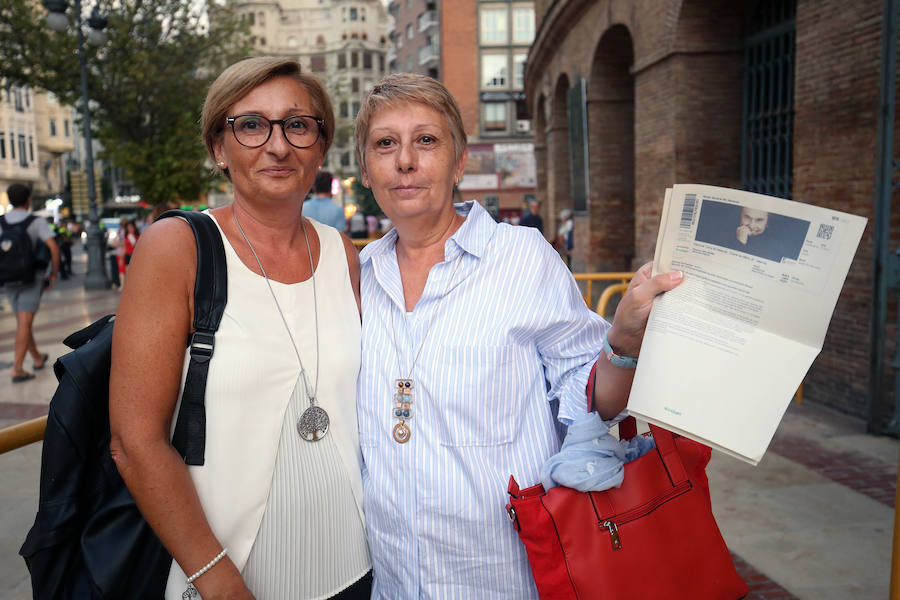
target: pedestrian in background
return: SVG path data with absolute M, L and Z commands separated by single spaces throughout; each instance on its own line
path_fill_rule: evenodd
M 60 255 L 54 236 L 46 220 L 42 218 L 32 218 L 26 229 L 27 234 L 31 241 L 32 252 L 40 242 L 45 243 L 50 252 L 51 259 L 48 272 L 42 271 L 33 273 L 30 281 L 6 282 L 4 288 L 17 322 L 13 365 L 11 374 L 13 383 L 19 383 L 35 378 L 34 374 L 24 370 L 25 354 L 30 354 L 33 359 L 33 370 L 44 369 L 49 358 L 48 354 L 40 352 L 33 335 L 33 321 L 39 307 L 42 293 L 45 288 L 52 288 L 55 284 L 59 269 Z M 17 226 L 30 217 L 29 204 L 31 191 L 26 185 L 16 183 L 7 187 L 7 196 L 13 209 L 3 216 L 5 222 L 3 228 Z M 48 268 L 44 264 L 41 269 Z
M 530 200 L 528 203 L 528 209 L 526 213 L 522 215 L 518 223 L 519 225 L 536 228 L 543 234 L 543 221 L 540 215 L 540 202 L 537 200 Z
M 304 203 L 302 208 L 303 216 L 313 219 L 324 224 L 329 225 L 342 232 L 346 230 L 346 221 L 343 209 L 332 200 L 332 186 L 333 174 L 327 171 L 319 171 L 315 177 L 312 197 Z
M 559 219 L 559 225 L 555 242 L 556 248 L 562 257 L 567 266 L 571 269 L 571 255 L 574 244 L 574 225 L 572 217 L 572 211 L 569 209 L 564 209 L 560 212 Z

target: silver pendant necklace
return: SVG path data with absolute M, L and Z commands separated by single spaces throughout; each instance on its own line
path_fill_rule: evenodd
M 317 302 L 314 267 L 310 245 L 305 225 L 301 218 L 301 228 L 303 232 L 309 257 L 313 292 L 316 352 L 315 384 L 311 393 L 305 370 L 295 341 L 279 303 L 257 253 L 242 228 L 233 205 L 232 210 L 235 223 L 242 236 L 255 258 L 289 337 L 300 367 L 300 375 L 298 379 L 302 379 L 309 405 L 303 412 L 299 418 L 296 425 L 298 433 L 303 440 L 314 442 L 323 439 L 329 430 L 330 420 L 326 411 L 317 404 L 319 344 Z
M 391 417 L 397 420 L 392 430 L 392 437 L 398 444 L 405 444 L 411 438 L 411 429 L 407 423 L 414 415 L 413 405 L 415 398 L 413 391 L 416 383 L 412 377 L 417 362 L 438 313 L 439 305 L 449 292 L 459 266 L 463 259 L 462 255 L 458 257 L 443 293 L 438 299 L 434 311 L 415 354 L 407 376 L 403 378 L 400 357 L 400 353 L 396 338 L 394 322 L 394 309 L 390 310 L 391 320 L 391 334 L 397 360 L 399 378 L 395 380 L 394 387 Z

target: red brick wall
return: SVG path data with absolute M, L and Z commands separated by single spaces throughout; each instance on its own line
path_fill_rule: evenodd
M 478 135 L 478 62 L 477 9 L 476 2 L 453 2 L 443 1 L 441 5 L 441 56 L 444 84 L 451 92 L 459 105 L 466 131 L 469 136 Z
M 613 148 L 624 136 L 595 103 L 589 111 L 592 193 L 607 189 L 634 190 L 634 267 L 653 256 L 664 189 L 675 183 L 697 182 L 740 187 L 742 72 L 742 41 L 750 2 L 718 0 L 558 0 L 546 3 L 546 12 L 557 17 L 554 27 L 541 26 L 540 2 L 537 17 L 544 45 L 531 53 L 526 86 L 533 113 L 539 96 L 545 96 L 549 115 L 559 94 L 555 84 L 564 76 L 570 81 L 591 75 L 600 41 L 613 26 L 626 27 L 633 45 L 634 177 L 629 183 L 626 164 L 619 181 L 610 166 L 625 150 Z M 881 17 L 882 2 L 849 3 L 844 0 L 797 0 L 795 67 L 794 176 L 793 199 L 873 218 L 876 167 Z M 872 227 L 870 223 L 852 266 L 821 353 L 805 381 L 805 399 L 851 414 L 867 418 L 870 321 L 872 309 Z M 593 214 L 576 219 L 576 262 L 585 267 L 605 264 L 623 241 L 607 230 L 597 233 L 602 216 Z M 553 202 L 568 186 L 557 168 L 552 127 L 548 122 L 547 177 L 539 180 L 539 194 Z M 871 410 L 882 422 L 893 410 L 893 370 L 888 367 L 885 380 L 886 400 Z M 900 242 L 900 210 L 893 209 L 892 249 Z M 887 330 L 886 364 L 893 358 L 894 325 Z M 896 323 L 896 294 L 892 291 L 888 322 Z M 601 91 L 589 85 L 588 96 L 595 100 Z M 900 155 L 900 126 L 896 152 Z M 592 207 L 601 200 L 592 195 Z
M 796 200 L 866 216 L 873 217 L 880 84 L 879 77 L 881 15 L 882 2 L 847 3 L 838 1 L 799 0 L 797 14 L 794 150 L 794 196 Z M 811 399 L 852 414 L 864 415 L 867 411 L 870 323 L 872 304 L 872 222 L 867 228 L 836 309 L 822 353 L 813 365 L 805 384 L 805 394 Z M 889 338 L 891 350 L 886 356 L 888 364 L 892 356 L 893 340 Z M 884 414 L 887 406 L 875 407 L 876 414 Z M 898 232 L 895 226 L 892 236 L 895 248 Z

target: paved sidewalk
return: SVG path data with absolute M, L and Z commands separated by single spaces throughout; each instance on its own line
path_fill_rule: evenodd
M 752 590 L 748 600 L 814 599 L 819 600 L 882 600 L 888 597 L 899 443 L 896 439 L 867 435 L 861 422 L 807 404 L 791 404 L 765 457 L 756 468 L 716 452 L 708 468 L 714 512 L 740 572 Z M 0 456 L 0 600 L 25 600 L 31 598 L 27 569 L 17 552 L 35 516 L 41 445 L 34 444 Z M 66 335 L 115 310 L 119 298 L 116 291 L 83 291 L 84 255 L 76 246 L 76 276 L 47 293 L 34 323 L 38 346 L 54 359 L 67 350 L 60 342 Z M 45 413 L 56 384 L 51 368 L 39 372 L 37 379 L 13 386 L 9 377 L 15 322 L 4 299 L 0 300 L 0 427 Z

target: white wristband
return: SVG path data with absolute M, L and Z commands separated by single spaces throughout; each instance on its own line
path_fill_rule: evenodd
M 223 548 L 222 551 L 207 564 L 194 574 L 187 579 L 187 583 L 190 584 L 194 581 L 199 577 L 208 571 L 214 566 L 225 556 L 227 552 L 227 548 Z

